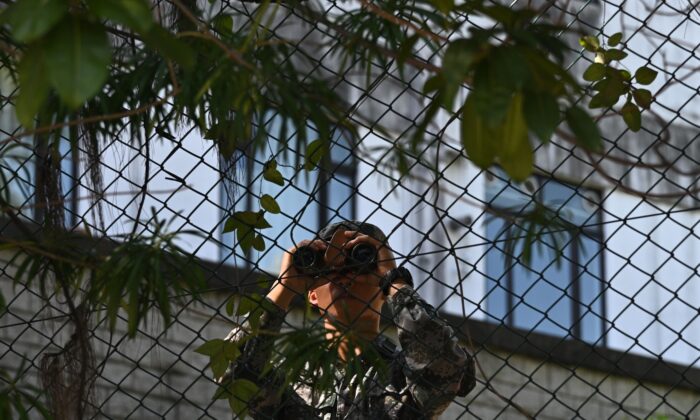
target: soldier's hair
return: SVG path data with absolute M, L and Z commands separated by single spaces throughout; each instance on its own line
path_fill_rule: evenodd
M 386 244 L 387 238 L 383 231 L 375 225 L 368 223 L 353 220 L 351 221 L 346 221 L 331 223 L 319 231 L 318 237 L 326 241 L 330 240 L 335 232 L 341 228 L 345 230 L 357 231 L 370 236 L 379 241 Z

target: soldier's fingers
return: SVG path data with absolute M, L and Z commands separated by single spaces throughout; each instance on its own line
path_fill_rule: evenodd
M 307 245 L 309 246 L 313 249 L 317 251 L 325 250 L 327 247 L 327 243 L 321 239 L 317 239 L 312 241 Z
M 354 238 L 345 243 L 344 248 L 351 248 L 356 245 L 360 243 L 367 243 L 379 248 L 385 245 L 378 240 L 368 235 L 363 234 L 359 234 Z
M 292 252 L 293 252 L 299 248 L 306 246 L 310 243 L 311 243 L 311 240 L 307 239 L 305 239 L 292 246 L 289 251 Z

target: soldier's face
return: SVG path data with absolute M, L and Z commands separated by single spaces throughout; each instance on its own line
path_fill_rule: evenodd
M 309 299 L 312 304 L 318 307 L 323 315 L 328 315 L 351 329 L 358 323 L 366 324 L 364 321 L 373 321 L 379 318 L 385 298 L 379 286 L 379 278 L 375 273 L 359 274 L 351 272 L 343 273 L 338 272 L 328 276 L 328 283 L 309 291 Z

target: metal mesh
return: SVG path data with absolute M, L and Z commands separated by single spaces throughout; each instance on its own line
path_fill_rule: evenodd
M 283 254 L 294 244 L 313 237 L 327 222 L 363 220 L 381 226 L 399 263 L 411 271 L 416 291 L 436 309 L 477 362 L 477 387 L 465 397 L 457 397 L 441 418 L 692 418 L 700 415 L 700 325 L 697 301 L 700 297 L 698 215 L 698 109 L 700 13 L 693 2 L 569 1 L 558 2 L 508 2 L 513 9 L 536 3 L 543 18 L 575 28 L 582 34 L 611 34 L 622 30 L 630 67 L 645 65 L 659 71 L 652 108 L 644 113 L 641 132 L 633 133 L 608 109 L 599 120 L 605 148 L 600 154 L 583 151 L 565 133 L 535 148 L 535 174 L 522 183 L 513 182 L 497 167 L 482 171 L 471 163 L 459 140 L 459 119 L 441 111 L 434 119 L 416 155 L 399 162 L 394 150 L 412 135 L 429 102 L 421 88 L 430 70 L 419 68 L 401 75 L 394 63 L 377 61 L 369 73 L 340 72 L 340 57 L 327 49 L 328 40 L 347 36 L 320 21 L 312 22 L 281 4 L 267 24 L 279 38 L 293 46 L 292 62 L 305 55 L 304 72 L 329 79 L 333 90 L 353 104 L 347 116 L 359 127 L 357 138 L 340 128 L 331 130 L 331 147 L 312 171 L 304 168 L 307 152 L 300 134 L 283 128 L 283 120 L 270 112 L 262 117 L 265 140 L 238 148 L 226 158 L 193 127 L 180 126 L 167 135 L 154 129 L 147 138 L 130 126 L 108 138 L 80 130 L 75 143 L 66 126 L 59 141 L 60 167 L 47 171 L 46 154 L 31 136 L 16 137 L 23 131 L 14 115 L 14 84 L 3 69 L 1 110 L 3 194 L 8 197 L 1 235 L 6 244 L 22 240 L 25 230 L 40 232 L 47 218 L 58 217 L 66 230 L 85 238 L 77 253 L 111 252 L 125 239 L 153 234 L 155 220 L 169 220 L 168 231 L 178 233 L 177 245 L 198 258 L 196 264 L 204 271 L 208 289 L 199 296 L 180 296 L 168 328 L 153 310 L 131 339 L 123 312 L 110 334 L 104 310 L 85 315 L 95 374 L 94 391 L 83 393 L 86 418 L 230 418 L 229 404 L 211 398 L 217 388 L 206 357 L 194 352 L 204 341 L 224 337 L 247 317 L 227 314 L 227 303 L 245 294 L 264 293 L 278 273 Z M 39 372 L 46 354 L 68 352 L 59 370 L 70 371 L 71 351 L 66 349 L 75 328 L 59 290 L 15 278 L 21 255 L 3 249 L 0 285 L 7 304 L 0 318 L 0 368 L 40 388 Z M 269 228 L 260 230 L 266 250 L 242 250 L 237 235 L 223 230 L 233 212 L 258 210 L 258 201 L 267 193 L 281 205 L 280 214 L 268 214 Z M 213 2 L 211 14 L 235 14 L 234 26 L 254 12 L 256 3 Z M 39 184 L 54 172 L 65 214 L 55 216 L 46 211 L 50 197 Z M 594 59 L 565 35 L 572 48 L 566 59 L 576 76 Z M 284 329 L 295 330 L 310 317 L 300 299 L 290 308 Z M 542 224 L 528 217 L 537 203 L 544 203 L 558 223 Z M 263 179 L 268 161 L 275 160 L 285 181 L 282 187 Z M 319 14 L 335 15 L 356 5 L 324 2 Z M 395 338 L 397 331 L 386 312 L 380 330 Z M 441 52 L 425 48 L 416 55 L 431 64 Z M 456 33 L 437 31 L 443 46 Z M 310 123 L 306 135 L 309 141 L 320 134 Z M 465 14 L 463 18 L 476 27 L 485 24 Z

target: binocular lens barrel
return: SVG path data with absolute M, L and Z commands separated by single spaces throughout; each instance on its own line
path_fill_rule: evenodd
M 320 253 L 312 248 L 308 246 L 302 246 L 295 251 L 293 255 L 293 263 L 295 267 L 302 269 L 307 269 L 316 266 L 322 265 L 323 261 L 323 253 Z
M 368 265 L 376 263 L 377 251 L 375 247 L 371 245 L 367 244 L 358 244 L 351 249 L 350 255 L 351 263 L 361 265 Z

